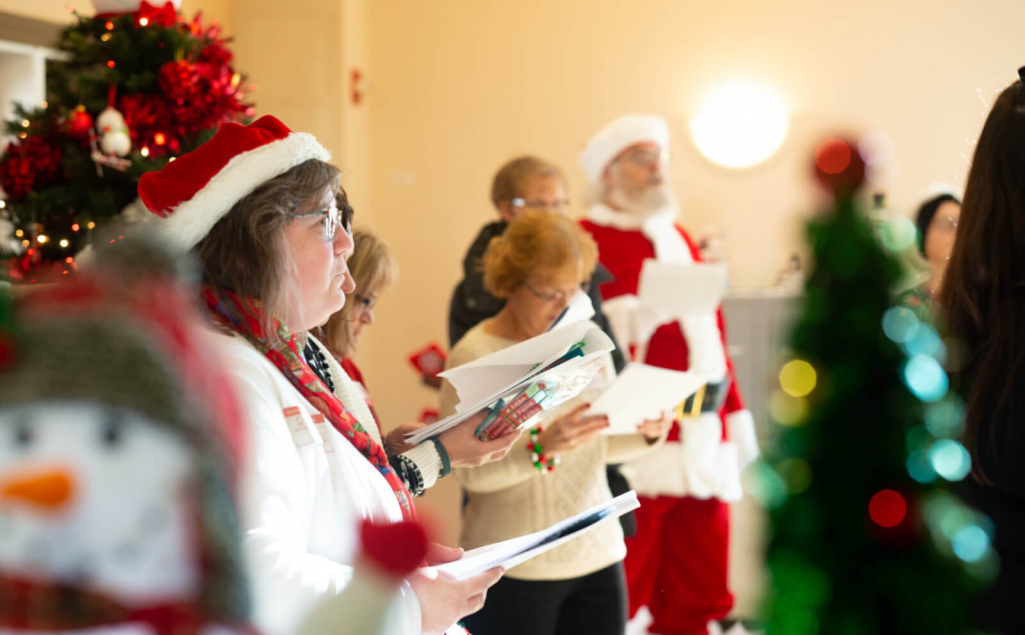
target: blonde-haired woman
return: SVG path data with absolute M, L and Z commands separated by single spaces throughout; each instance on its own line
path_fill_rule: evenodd
M 655 446 L 668 428 L 669 419 L 642 423 L 636 435 L 598 436 L 608 423 L 604 417 L 587 415 L 588 401 L 601 389 L 593 384 L 584 394 L 543 417 L 532 438 L 541 444 L 544 455 L 560 461 L 550 472 L 547 465 L 536 467 L 526 441 L 516 445 L 504 459 L 482 467 L 453 470 L 468 494 L 460 546 L 469 549 L 536 531 L 611 498 L 604 466 L 622 461 Z M 506 633 L 557 633 L 622 634 L 626 620 L 625 589 L 621 562 L 626 553 L 620 524 L 607 521 L 586 534 L 513 569 L 490 590 L 483 609 L 464 620 L 470 631 L 500 635 Z M 464 364 L 545 332 L 591 276 L 598 255 L 594 242 L 578 225 L 565 216 L 527 210 L 514 219 L 502 235 L 492 240 L 483 259 L 485 285 L 491 294 L 506 301 L 502 311 L 468 331 L 450 353 L 448 367 Z M 442 388 L 441 417 L 453 413 L 458 402 L 453 386 L 446 382 Z
M 341 310 L 332 315 L 326 323 L 319 328 L 320 339 L 325 344 L 347 374 L 360 388 L 371 412 L 380 427 L 380 422 L 362 374 L 353 359 L 363 330 L 375 322 L 374 309 L 381 293 L 395 281 L 398 275 L 398 264 L 386 242 L 375 234 L 365 229 L 358 229 L 353 232 L 354 249 L 348 261 L 349 270 L 356 287 Z

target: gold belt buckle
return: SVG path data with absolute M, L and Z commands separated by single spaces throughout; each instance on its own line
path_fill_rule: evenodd
M 696 418 L 702 413 L 702 406 L 706 390 L 706 386 L 703 385 L 692 397 L 689 397 L 683 401 L 674 409 L 674 413 L 677 420 L 681 420 L 689 418 Z M 687 407 L 687 402 L 692 400 L 689 410 Z

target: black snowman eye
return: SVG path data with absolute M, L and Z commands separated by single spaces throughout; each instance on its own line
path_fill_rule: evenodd
M 14 433 L 13 440 L 15 447 L 23 449 L 29 448 L 35 440 L 35 431 L 29 415 L 26 412 L 17 418 L 14 425 Z
M 123 429 L 124 427 L 122 414 L 116 411 L 108 411 L 101 432 L 101 442 L 107 448 L 111 449 L 119 447 L 123 442 Z

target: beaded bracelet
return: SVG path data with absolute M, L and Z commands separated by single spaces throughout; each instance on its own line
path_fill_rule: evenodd
M 527 447 L 534 467 L 542 472 L 542 474 L 554 471 L 555 467 L 560 462 L 559 457 L 547 457 L 539 440 L 540 435 L 543 431 L 543 427 L 539 425 L 529 431 L 529 439 Z

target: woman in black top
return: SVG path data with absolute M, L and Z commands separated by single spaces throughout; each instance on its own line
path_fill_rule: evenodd
M 1005 634 L 1025 633 L 1025 88 L 1025 67 L 1018 71 L 1021 78 L 1002 92 L 996 101 L 980 134 L 967 183 L 958 232 L 941 295 L 952 337 L 959 340 L 964 353 L 955 377 L 959 392 L 966 401 L 965 442 L 973 457 L 972 476 L 964 482 L 961 493 L 967 501 L 990 517 L 995 524 L 994 546 L 1001 560 L 997 579 L 978 601 L 978 627 Z

